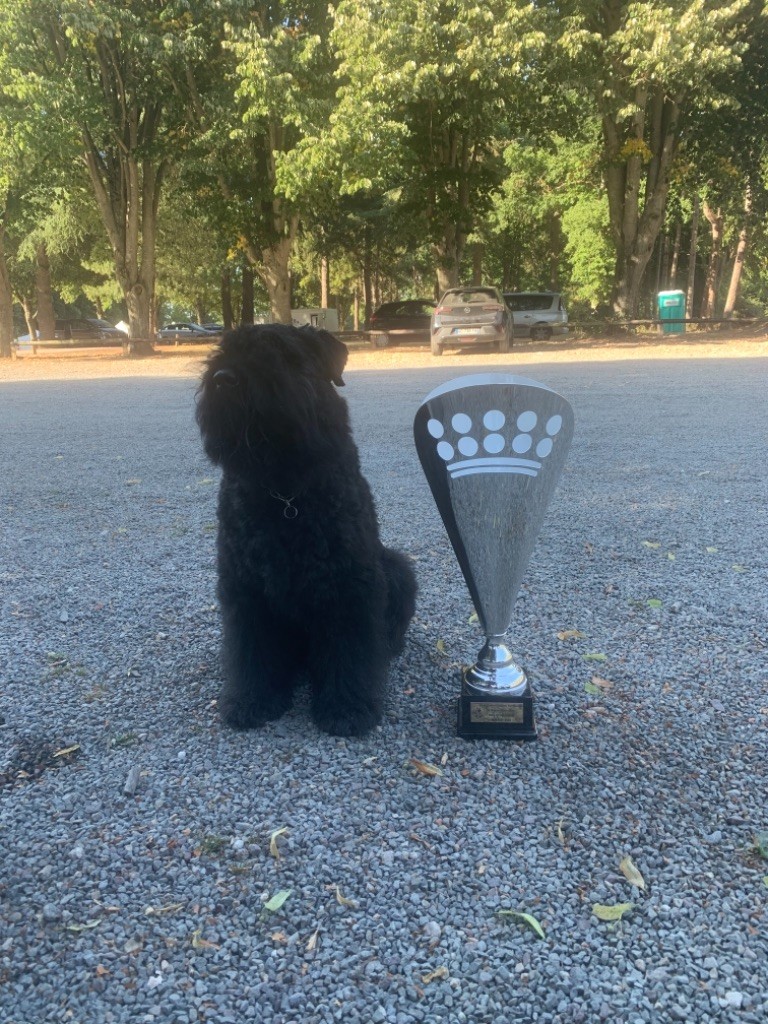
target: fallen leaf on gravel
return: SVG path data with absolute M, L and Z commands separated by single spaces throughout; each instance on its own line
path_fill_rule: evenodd
M 98 964 L 94 972 L 98 977 L 103 977 L 109 975 L 110 973 L 109 969 L 102 964 Z
M 605 690 L 612 688 L 613 684 L 610 680 L 594 674 L 591 678 L 591 683 L 595 686 Z
M 288 834 L 288 828 L 284 826 L 270 833 L 269 853 L 274 857 L 276 861 L 279 861 L 280 855 L 277 840 L 280 837 Z
M 598 686 L 593 683 L 588 681 L 584 686 L 585 692 L 591 695 L 602 696 L 604 691 Z
M 718 548 L 713 546 L 709 546 L 705 549 L 707 553 L 716 553 L 718 550 Z
M 77 924 L 70 924 L 65 926 L 66 930 L 73 932 L 78 933 L 96 928 L 100 924 L 102 919 L 95 919 Z
M 221 947 L 217 944 L 209 941 L 202 938 L 202 930 L 198 929 L 193 932 L 191 943 L 192 947 L 196 949 L 218 949 Z
M 277 931 L 272 933 L 271 933 L 270 937 L 273 941 L 284 944 L 287 944 L 289 940 L 287 935 L 281 931 Z
M 604 653 L 596 652 L 589 652 L 582 655 L 583 660 L 587 661 L 604 662 L 608 660 L 606 655 Z
M 632 860 L 628 855 L 620 863 L 620 869 L 630 884 L 644 890 L 645 888 L 645 881 L 641 873 Z
M 64 757 L 69 755 L 81 749 L 79 744 L 75 744 L 68 747 L 59 750 L 55 752 L 52 756 L 56 758 L 60 757 Z
M 293 890 L 279 890 L 276 894 L 269 899 L 264 905 L 264 910 L 268 912 L 275 912 L 279 910 L 290 896 Z
M 661 546 L 660 542 L 650 541 L 646 540 L 642 542 L 644 546 L 650 549 L 657 549 Z
M 349 907 L 353 909 L 356 909 L 358 905 L 355 901 L 347 898 L 343 896 L 338 885 L 334 885 L 336 901 L 342 906 Z
M 668 551 L 667 556 L 667 557 L 669 561 L 675 561 L 676 557 L 674 553 Z
M 746 567 L 740 564 L 735 564 L 731 566 L 734 572 L 742 573 L 746 571 Z
M 755 837 L 754 849 L 763 858 L 768 859 L 768 831 L 764 831 L 757 834 Z
M 534 916 L 524 912 L 520 912 L 512 910 L 501 909 L 496 912 L 500 916 L 505 916 L 514 917 L 521 920 L 531 928 L 542 940 L 547 938 L 540 923 Z
M 611 906 L 598 904 L 593 904 L 592 911 L 600 920 L 607 921 L 618 921 L 622 919 L 624 915 L 632 911 L 635 905 L 632 903 L 622 903 Z
M 168 913 L 172 913 L 182 909 L 183 907 L 183 903 L 175 903 L 157 907 L 148 905 L 143 912 L 148 916 L 159 916 Z
M 306 947 L 305 946 L 307 952 L 311 952 L 315 950 L 319 936 L 320 930 L 318 927 L 312 934 L 307 942 Z
M 128 940 L 124 943 L 123 948 L 124 952 L 129 953 L 129 954 L 138 952 L 142 950 L 143 946 L 142 942 L 137 939 L 133 938 Z
M 407 764 L 422 775 L 433 777 L 444 775 L 442 771 L 437 765 L 421 761 L 412 757 Z
M 653 608 L 661 608 L 663 604 L 660 599 L 648 599 L 646 603 L 648 607 Z
M 585 634 L 578 630 L 574 629 L 564 630 L 557 633 L 557 638 L 562 641 L 565 641 L 573 639 L 581 639 L 585 637 Z
M 442 639 L 439 639 L 436 644 L 436 649 L 441 655 L 446 656 L 447 654 L 445 643 Z
M 478 612 L 472 612 L 468 620 L 468 624 L 472 624 L 478 622 L 479 622 L 479 617 L 477 613 Z
M 767 888 L 768 886 L 768 876 L 764 876 L 763 879 L 763 883 Z
M 429 973 L 420 977 L 424 985 L 428 984 L 435 980 L 448 978 L 450 974 L 446 966 L 441 966 Z
M 129 479 L 125 481 L 126 486 L 131 486 L 140 484 L 142 482 L 140 478 L 136 478 L 132 479 Z

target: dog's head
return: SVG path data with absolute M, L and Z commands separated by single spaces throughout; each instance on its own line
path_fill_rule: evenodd
M 246 326 L 227 333 L 207 363 L 198 393 L 197 416 L 206 453 L 213 462 L 232 472 L 249 472 L 294 467 L 310 462 L 337 439 L 339 432 L 348 432 L 346 404 L 336 393 L 334 386 L 343 386 L 342 374 L 347 358 L 347 347 L 330 333 L 310 327 L 297 328 L 279 324 Z

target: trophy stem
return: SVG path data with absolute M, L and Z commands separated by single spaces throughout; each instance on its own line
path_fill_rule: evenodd
M 486 635 L 486 641 L 478 655 L 477 663 L 464 672 L 464 680 L 468 690 L 485 694 L 504 694 L 512 696 L 522 694 L 528 685 L 528 680 L 522 668 L 515 663 L 511 653 L 504 642 L 504 635 Z

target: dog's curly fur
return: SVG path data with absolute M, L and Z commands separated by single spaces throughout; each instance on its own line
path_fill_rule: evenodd
M 311 685 L 313 717 L 318 727 L 334 735 L 363 735 L 378 723 L 382 717 L 389 660 L 403 649 L 405 632 L 415 609 L 416 581 L 407 557 L 382 545 L 371 490 L 361 472 L 345 401 L 337 394 L 347 357 L 347 347 L 326 331 L 271 324 L 241 328 L 226 334 L 207 364 L 198 393 L 197 418 L 207 456 L 223 469 L 218 506 L 218 594 L 222 613 L 224 682 L 218 706 L 225 723 L 244 730 L 280 717 L 291 705 L 295 684 L 306 675 Z

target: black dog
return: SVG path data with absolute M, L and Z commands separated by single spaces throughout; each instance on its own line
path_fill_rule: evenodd
M 320 728 L 334 735 L 364 735 L 381 720 L 389 660 L 403 649 L 405 632 L 415 609 L 415 577 L 406 556 L 381 545 L 372 493 L 361 472 L 345 401 L 336 393 L 347 358 L 347 347 L 326 331 L 272 324 L 241 328 L 227 334 L 207 365 L 198 394 L 197 418 L 208 458 L 223 468 L 218 507 L 218 593 L 223 619 L 223 657 L 225 680 L 219 703 L 221 716 L 231 726 L 245 730 L 279 717 L 290 707 L 296 682 L 306 673 L 311 683 L 313 719 Z

